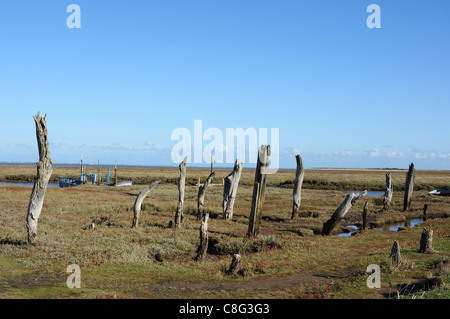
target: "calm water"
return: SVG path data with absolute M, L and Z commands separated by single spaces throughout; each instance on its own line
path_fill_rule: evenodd
M 419 224 L 424 222 L 424 220 L 422 219 L 412 219 L 397 223 L 386 224 L 381 227 L 373 228 L 368 228 L 380 231 L 398 231 L 400 227 L 414 227 Z M 355 229 L 355 231 L 355 232 L 343 233 L 339 234 L 338 237 L 349 237 L 356 232 L 356 231 L 360 229 L 355 225 L 351 225 L 347 226 L 347 227 Z
M 1 185 L 7 185 L 22 186 L 33 187 L 34 183 L 27 183 L 9 182 L 0 182 Z M 50 183 L 49 182 L 48 187 L 59 187 L 59 184 L 57 183 Z
M 386 193 L 382 191 L 367 191 L 367 196 L 374 197 L 379 197 L 384 195 Z M 361 193 L 361 191 L 342 191 L 342 192 L 347 194 L 354 193 Z

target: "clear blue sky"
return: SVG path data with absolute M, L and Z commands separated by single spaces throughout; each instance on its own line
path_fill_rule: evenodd
M 224 132 L 226 128 L 280 128 L 280 167 L 295 167 L 295 153 L 300 151 L 306 167 L 407 167 L 413 161 L 418 169 L 450 169 L 450 0 L 421 1 L 267 0 L 200 0 L 84 1 L 80 0 L 26 1 L 2 1 L 0 8 L 0 161 L 34 161 L 38 159 L 33 117 L 38 112 L 47 113 L 53 163 L 78 162 L 82 152 L 86 162 L 156 165 L 174 165 L 169 152 L 176 142 L 171 140 L 171 132 L 179 126 L 193 131 L 194 120 L 202 120 L 204 129 L 215 126 Z M 366 6 L 376 2 L 381 8 L 381 29 L 368 29 Z M 73 2 L 81 7 L 81 29 L 68 29 L 66 7 Z

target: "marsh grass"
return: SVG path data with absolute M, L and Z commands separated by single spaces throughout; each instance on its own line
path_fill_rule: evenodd
M 176 184 L 162 183 L 144 200 L 139 229 L 131 229 L 133 206 L 136 196 L 145 186 L 139 185 L 123 188 L 84 185 L 73 189 L 48 188 L 39 224 L 38 242 L 34 247 L 26 244 L 25 216 L 31 188 L 0 185 L 0 289 L 2 297 L 57 297 L 92 298 L 115 295 L 125 298 L 217 298 L 382 298 L 386 296 L 376 291 L 367 289 L 365 269 L 371 263 L 381 264 L 383 273 L 382 289 L 426 278 L 434 266 L 450 254 L 449 220 L 445 218 L 450 210 L 449 198 L 431 196 L 425 191 L 414 191 L 411 211 L 402 213 L 403 193 L 395 192 L 391 209 L 387 212 L 381 211 L 382 205 L 378 198 L 369 198 L 369 222 L 380 225 L 386 222 L 421 216 L 424 203 L 429 204 L 429 219 L 425 224 L 398 232 L 368 230 L 348 238 L 337 237 L 338 229 L 329 238 L 318 235 L 324 222 L 329 218 L 346 196 L 337 190 L 304 189 L 302 193 L 302 217 L 291 220 L 292 190 L 288 188 L 268 188 L 266 191 L 260 235 L 251 241 L 246 239 L 251 204 L 253 173 L 246 171 L 238 193 L 232 221 L 222 219 L 222 185 L 214 185 L 207 189 L 205 208 L 210 214 L 209 228 L 210 240 L 207 259 L 204 263 L 193 262 L 199 242 L 199 223 L 196 218 L 197 185 L 187 185 L 183 227 L 178 230 L 167 227 L 174 217 L 178 196 Z M 383 185 L 384 172 L 329 173 L 321 172 L 313 177 L 332 184 L 337 180 L 361 184 L 361 189 L 376 183 Z M 394 240 L 399 240 L 403 257 L 415 265 L 390 272 L 388 255 Z M 82 268 L 82 289 L 78 291 L 65 288 L 66 267 L 74 262 Z M 421 229 L 425 225 L 433 228 L 435 253 L 431 254 L 418 254 Z M 153 179 L 166 175 L 170 179 L 175 177 L 173 170 L 130 171 L 130 176 Z M 242 257 L 241 270 L 236 276 L 225 276 L 223 269 L 229 267 L 232 253 L 240 253 Z M 343 225 L 360 223 L 364 200 L 356 204 L 344 219 Z M 328 277 L 329 283 L 317 286 L 304 284 L 296 277 L 305 275 Z M 425 183 L 443 183 L 447 175 L 419 172 L 417 179 Z M 293 172 L 280 172 L 268 178 L 275 185 L 292 178 Z M 449 296 L 448 291 L 441 287 L 439 293 L 434 290 L 427 291 L 423 297 Z M 207 176 L 207 170 L 187 170 L 192 180 Z M 405 172 L 395 172 L 394 177 L 404 184 Z M 448 270 L 443 270 L 441 276 L 445 283 L 448 279 Z M 258 289 L 255 283 L 260 283 L 264 288 Z M 223 171 L 218 176 L 224 176 L 229 172 Z M 170 287 L 184 287 L 180 291 Z M 281 281 L 292 277 L 294 281 Z

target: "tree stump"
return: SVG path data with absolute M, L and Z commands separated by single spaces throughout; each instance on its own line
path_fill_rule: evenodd
M 299 216 L 300 211 L 301 199 L 301 193 L 302 185 L 304 177 L 304 172 L 305 174 L 304 168 L 300 154 L 299 153 L 296 157 L 296 161 L 297 163 L 295 181 L 293 193 L 293 206 L 291 219 L 295 219 L 295 216 Z
M 386 174 L 386 190 L 384 195 L 384 199 L 383 203 L 384 205 L 383 209 L 387 211 L 389 208 L 390 204 L 392 200 L 393 192 L 393 186 L 390 172 L 389 172 L 387 173 Z
M 151 183 L 148 187 L 139 193 L 136 199 L 134 206 L 134 215 L 132 223 L 132 228 L 137 228 L 139 223 L 139 218 L 141 210 L 142 203 L 143 201 L 148 195 L 160 182 L 161 181 L 156 181 L 152 183 Z
M 255 173 L 254 187 L 252 201 L 252 206 L 250 215 L 249 220 L 249 224 L 247 236 L 249 238 L 255 237 L 258 235 L 259 229 L 261 223 L 265 192 L 267 176 L 267 169 L 269 165 L 270 155 L 270 145 L 261 145 L 259 150 L 258 155 L 257 165 Z
M 414 181 L 415 173 L 414 165 L 415 164 L 411 163 L 406 177 L 405 188 L 404 204 L 403 211 L 406 211 L 410 209 L 411 202 L 414 185 Z
M 430 252 L 433 250 L 432 244 L 433 236 L 433 230 L 429 228 L 425 227 L 424 226 L 421 236 L 419 252 L 421 253 L 425 253 Z
M 183 211 L 184 200 L 185 186 L 186 172 L 187 156 L 186 156 L 179 166 L 180 174 L 180 176 L 178 184 L 179 196 L 178 203 L 175 216 L 175 220 L 174 222 L 175 228 L 181 228 L 182 223 L 184 218 Z
M 324 223 L 322 231 L 322 235 L 329 235 L 335 227 L 339 224 L 341 220 L 355 203 L 362 198 L 367 195 L 367 191 L 358 194 L 354 193 L 349 193 L 341 204 L 333 214 L 331 218 L 326 222 Z
M 243 162 L 236 160 L 233 170 L 223 181 L 224 188 L 223 199 L 222 208 L 223 206 L 223 215 L 224 219 L 232 219 L 233 215 L 233 211 L 235 199 L 236 195 L 243 166 Z
M 33 117 L 36 125 L 36 133 L 39 155 L 39 160 L 37 163 L 37 174 L 32 191 L 27 212 L 27 216 L 26 220 L 28 239 L 28 244 L 34 244 L 37 238 L 38 220 L 43 206 L 47 185 L 53 171 L 49 145 L 46 118 L 47 114 L 42 118 L 38 112 L 36 116 Z
M 365 230 L 366 230 L 367 226 L 367 222 L 368 206 L 368 201 L 366 201 L 363 209 L 362 219 L 363 219 L 362 229 Z
M 391 264 L 394 266 L 398 266 L 400 263 L 401 257 L 400 250 L 400 246 L 398 241 L 395 241 L 391 250 L 390 256 Z
M 230 267 L 227 272 L 228 275 L 231 275 L 236 273 L 238 269 L 238 267 L 241 261 L 241 256 L 238 254 L 234 254 L 233 257 Z
M 206 180 L 204 184 L 199 186 L 198 195 L 198 200 L 197 204 L 198 208 L 197 213 L 197 220 L 199 221 L 201 220 L 203 216 L 204 208 L 203 209 L 205 195 L 207 187 L 212 183 L 213 178 L 215 174 L 215 172 L 211 172 L 211 173 Z

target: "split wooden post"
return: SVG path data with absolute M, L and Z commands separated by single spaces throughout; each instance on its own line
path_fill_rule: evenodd
M 398 241 L 395 241 L 391 250 L 390 256 L 391 264 L 394 266 L 398 266 L 400 263 L 401 257 L 400 250 L 400 246 Z
M 426 253 L 432 251 L 433 247 L 432 249 L 433 230 L 429 228 L 425 227 L 424 226 L 421 236 L 419 252 L 422 253 Z
M 386 174 L 386 190 L 384 195 L 384 199 L 383 203 L 384 205 L 383 209 L 387 211 L 389 208 L 390 204 L 392 200 L 393 192 L 393 186 L 390 172 L 389 172 L 387 173 Z
M 208 226 L 209 214 L 207 213 L 203 215 L 203 219 L 199 230 L 200 232 L 200 243 L 198 249 L 197 255 L 195 258 L 196 261 L 200 261 L 203 262 L 206 258 L 207 254 L 208 242 Z
M 233 257 L 230 267 L 227 272 L 228 275 L 231 275 L 236 273 L 238 269 L 238 267 L 241 261 L 241 255 L 237 254 L 234 254 Z
M 363 209 L 362 219 L 363 219 L 362 229 L 365 230 L 366 230 L 367 226 L 367 221 L 368 207 L 368 203 L 369 205 L 368 201 L 366 201 Z
M 160 182 L 161 181 L 156 181 L 152 183 L 151 183 L 148 187 L 139 193 L 136 199 L 134 206 L 134 215 L 132 223 L 132 228 L 138 228 L 140 212 L 141 212 L 141 208 L 143 200 L 147 197 L 147 196 Z
M 260 224 L 261 224 L 262 214 L 267 177 L 267 170 L 269 165 L 270 157 L 270 145 L 261 145 L 259 150 L 258 155 L 257 165 L 255 173 L 254 186 L 251 211 L 249 219 L 249 224 L 247 236 L 249 238 L 255 237 L 258 235 Z
M 175 223 L 174 221 L 175 228 L 181 228 L 182 223 L 184 218 L 183 211 L 184 200 L 185 186 L 186 172 L 187 156 L 186 156 L 179 166 L 180 174 L 179 183 L 178 181 L 179 198 L 175 216 Z
M 423 220 L 426 221 L 427 219 L 428 204 L 424 204 L 423 216 Z
M 300 212 L 301 198 L 301 193 L 302 185 L 304 177 L 304 172 L 305 174 L 304 168 L 300 154 L 299 153 L 296 157 L 296 161 L 297 163 L 295 181 L 293 193 L 293 206 L 291 219 L 294 219 L 296 215 L 297 216 L 298 216 Z
M 203 205 L 204 205 L 204 201 L 206 190 L 211 183 L 215 174 L 215 172 L 211 172 L 211 173 L 206 180 L 204 184 L 199 186 L 198 195 L 198 201 L 197 205 L 198 209 L 197 214 L 197 220 L 199 221 L 202 219 L 204 210 Z
M 341 221 L 341 220 L 355 203 L 362 198 L 367 195 L 367 191 L 358 194 L 356 193 L 349 193 L 341 204 L 336 210 L 328 221 L 324 223 L 322 231 L 322 235 L 329 235 L 332 231 Z
M 223 181 L 224 188 L 223 199 L 222 208 L 223 206 L 223 219 L 232 219 L 233 215 L 234 204 L 236 195 L 243 166 L 243 161 L 236 160 L 233 170 Z
M 38 112 L 36 116 L 33 117 L 36 125 L 36 133 L 39 156 L 39 160 L 37 163 L 37 174 L 31 194 L 28 208 L 26 221 L 28 238 L 28 243 L 33 244 L 37 241 L 37 236 L 38 220 L 43 206 L 47 185 L 53 171 L 49 145 L 46 118 L 47 114 L 42 118 Z
M 406 211 L 410 209 L 411 202 L 414 185 L 415 172 L 414 165 L 415 164 L 411 163 L 406 177 L 405 188 L 404 204 L 403 211 Z

